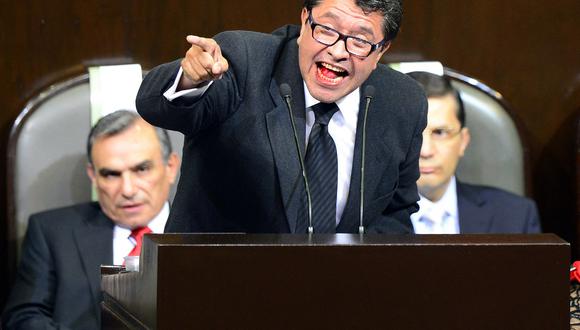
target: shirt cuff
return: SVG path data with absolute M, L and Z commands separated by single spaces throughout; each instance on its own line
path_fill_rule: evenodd
M 202 96 L 209 87 L 214 82 L 212 81 L 206 84 L 203 84 L 203 86 L 197 88 L 189 89 L 179 91 L 175 91 L 183 73 L 183 70 L 180 66 L 178 73 L 174 82 L 172 85 L 163 95 L 170 102 L 177 98 L 181 97 L 194 98 Z

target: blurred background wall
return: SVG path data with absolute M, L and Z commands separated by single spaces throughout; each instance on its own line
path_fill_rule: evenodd
M 580 4 L 578 0 L 488 1 L 415 0 L 404 2 L 405 15 L 401 32 L 383 61 L 416 60 L 440 60 L 446 66 L 477 78 L 503 94 L 520 120 L 530 148 L 531 196 L 538 204 L 544 230 L 555 233 L 572 243 L 574 257 L 578 254 L 577 238 L 578 202 L 576 190 L 576 143 L 578 114 L 580 110 Z M 188 47 L 184 37 L 188 34 L 211 36 L 222 30 L 239 29 L 268 32 L 286 23 L 298 24 L 302 2 L 298 0 L 216 0 L 210 1 L 190 0 L 156 1 L 152 0 L 16 1 L 2 1 L 0 16 L 0 126 L 0 185 L 0 254 L 1 268 L 0 308 L 3 304 L 14 270 L 14 264 L 5 256 L 9 234 L 5 229 L 6 207 L 6 148 L 11 125 L 28 100 L 53 83 L 85 72 L 87 65 L 104 64 L 139 63 L 146 69 L 182 56 Z

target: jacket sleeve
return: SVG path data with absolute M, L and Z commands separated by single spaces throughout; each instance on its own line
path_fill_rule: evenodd
M 46 239 L 37 218 L 31 216 L 23 246 L 21 258 L 16 280 L 2 317 L 2 324 L 4 329 L 68 329 L 54 322 L 52 316 L 55 301 L 56 281 L 54 262 Z

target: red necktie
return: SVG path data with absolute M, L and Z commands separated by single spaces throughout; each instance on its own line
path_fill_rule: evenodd
M 139 256 L 141 251 L 143 236 L 148 233 L 150 233 L 153 231 L 148 227 L 140 227 L 133 229 L 131 235 L 129 236 L 134 238 L 136 242 L 136 244 L 133 249 L 132 249 L 128 255 L 129 256 Z

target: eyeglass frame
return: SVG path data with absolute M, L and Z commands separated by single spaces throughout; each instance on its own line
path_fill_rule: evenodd
M 461 127 L 457 130 L 451 129 L 444 127 L 438 127 L 431 129 L 425 128 L 423 132 L 421 133 L 424 135 L 428 133 L 428 135 L 432 141 L 448 141 L 459 135 L 463 130 L 466 127 Z M 433 132 L 437 130 L 444 131 L 448 133 L 447 137 L 433 138 Z
M 346 35 L 336 30 L 325 25 L 314 22 L 312 15 L 312 10 L 308 10 L 308 17 L 307 21 L 310 23 L 311 31 L 312 38 L 319 43 L 327 46 L 331 46 L 335 45 L 339 41 L 344 41 L 345 45 L 345 50 L 350 54 L 362 58 L 366 58 L 372 54 L 376 50 L 384 46 L 387 42 L 389 41 L 385 38 L 379 42 L 374 44 L 367 40 L 362 39 L 354 36 Z M 350 38 L 368 44 L 372 47 L 371 48 L 367 55 L 361 55 L 353 53 L 348 49 L 347 39 Z M 317 25 L 324 29 L 338 34 L 337 38 L 332 44 L 325 43 L 317 39 L 314 35 L 314 31 Z

